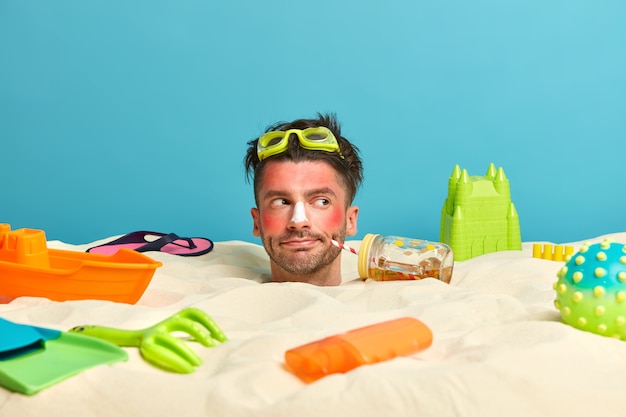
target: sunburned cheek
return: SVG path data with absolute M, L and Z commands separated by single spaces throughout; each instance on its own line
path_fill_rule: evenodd
M 263 227 L 266 231 L 273 230 L 282 229 L 284 226 L 284 221 L 277 217 L 271 215 L 265 214 L 266 215 L 261 215 L 261 219 L 263 226 Z
M 341 210 L 334 210 L 327 215 L 329 216 L 325 216 L 321 221 L 326 227 L 331 229 L 335 229 L 341 226 L 344 219 L 343 215 Z

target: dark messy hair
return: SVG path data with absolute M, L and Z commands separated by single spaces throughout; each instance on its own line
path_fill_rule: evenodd
M 346 186 L 347 205 L 351 204 L 363 179 L 363 168 L 358 148 L 341 135 L 341 128 L 334 114 L 324 114 L 318 113 L 316 119 L 299 119 L 292 122 L 278 122 L 268 127 L 265 132 L 276 131 L 285 131 L 291 129 L 303 129 L 315 127 L 326 127 L 333 133 L 338 142 L 342 157 L 337 153 L 315 150 L 309 150 L 301 147 L 297 138 L 294 134 L 290 135 L 288 147 L 286 151 L 260 161 L 257 154 L 257 144 L 259 137 L 247 142 L 248 147 L 244 160 L 247 181 L 253 180 L 254 193 L 256 201 L 262 175 L 267 163 L 274 161 L 291 161 L 295 162 L 306 161 L 324 161 L 333 167 Z

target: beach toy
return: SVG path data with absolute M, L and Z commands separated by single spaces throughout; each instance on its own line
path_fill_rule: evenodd
M 535 243 L 533 246 L 532 256 L 539 259 L 556 261 L 561 262 L 565 261 L 570 256 L 574 253 L 574 247 L 567 245 L 558 245 L 546 244 Z
M 0 318 L 0 385 L 12 391 L 28 395 L 32 395 L 44 389 L 62 381 L 86 369 L 103 364 L 108 364 L 127 360 L 127 353 L 119 347 L 105 341 L 77 334 L 16 323 Z
M 452 275 L 454 256 L 450 247 L 442 243 L 396 236 L 382 236 L 378 234 L 367 234 L 362 241 L 358 251 L 342 243 L 331 239 L 331 243 L 358 256 L 358 271 L 361 279 L 373 279 L 377 281 L 406 280 L 419 280 L 425 278 L 434 278 L 449 283 Z
M 560 311 L 563 322 L 581 330 L 592 332 L 600 335 L 613 337 L 626 340 L 626 246 L 622 243 L 615 243 L 608 239 L 596 244 L 584 244 L 578 253 L 574 254 L 557 273 L 558 281 L 553 285 L 556 292 L 555 306 Z
M 104 255 L 62 250 L 48 249 L 44 231 L 33 229 L 20 229 L 11 231 L 9 224 L 0 224 L 0 298 L 7 300 L 22 296 L 44 297 L 56 301 L 91 299 L 99 299 L 132 304 L 136 303 L 143 294 L 151 280 L 156 268 L 163 265 L 145 255 L 129 249 L 122 249 L 113 255 Z
M 470 176 L 466 169 L 461 170 L 456 164 L 448 182 L 448 194 L 443 206 L 440 230 L 440 241 L 450 246 L 454 252 L 456 261 L 461 261 L 492 252 L 508 250 L 521 250 L 522 246 L 519 219 L 516 209 L 511 199 L 510 184 L 501 166 L 496 170 L 495 165 L 491 162 L 485 176 Z
M 138 347 L 143 358 L 153 365 L 168 371 L 182 373 L 190 373 L 195 371 L 195 367 L 201 365 L 202 360 L 193 350 L 180 339 L 170 334 L 170 332 L 184 332 L 188 334 L 196 341 L 207 347 L 214 347 L 219 342 L 224 342 L 228 339 L 215 321 L 202 310 L 195 308 L 186 308 L 153 326 L 140 330 L 128 330 L 92 325 L 83 325 L 72 328 L 69 332 L 90 336 L 108 341 L 119 346 Z
M 428 348 L 432 343 L 433 336 L 431 331 L 422 321 L 409 317 L 404 317 L 363 327 L 329 337 L 288 350 L 285 354 L 285 360 L 287 367 L 303 381 L 308 383 L 313 382 L 325 376 L 336 373 L 345 373 L 361 365 L 378 363 L 392 359 L 399 356 L 408 356 Z

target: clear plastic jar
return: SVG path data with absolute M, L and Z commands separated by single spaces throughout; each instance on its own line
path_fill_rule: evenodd
M 425 278 L 435 278 L 449 284 L 452 274 L 454 261 L 452 249 L 448 246 L 442 243 L 395 236 L 383 236 L 376 234 L 367 234 L 362 241 L 358 254 L 358 270 L 360 278 L 365 279 L 369 278 L 378 281 L 403 280 L 417 280 Z

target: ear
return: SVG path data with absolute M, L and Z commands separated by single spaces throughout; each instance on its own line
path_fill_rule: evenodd
M 357 232 L 357 223 L 359 208 L 356 206 L 351 206 L 347 209 L 346 216 L 346 236 L 354 236 Z
M 260 237 L 259 215 L 259 211 L 258 208 L 254 207 L 250 210 L 253 221 L 253 230 L 252 232 L 254 237 Z

